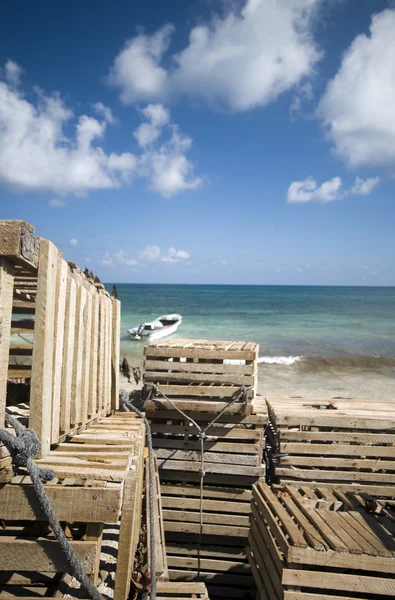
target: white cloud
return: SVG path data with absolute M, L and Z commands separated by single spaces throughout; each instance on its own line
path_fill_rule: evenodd
M 379 182 L 379 177 L 374 177 L 366 178 L 365 180 L 359 177 L 356 177 L 354 184 L 351 190 L 351 193 L 357 195 L 368 195 Z
M 177 250 L 173 246 L 168 249 L 167 253 L 163 253 L 158 245 L 147 245 L 137 254 L 136 258 L 129 257 L 125 251 L 121 250 L 118 252 L 112 254 L 107 252 L 99 262 L 104 266 L 112 266 L 112 267 L 121 265 L 128 266 L 135 266 L 143 263 L 150 262 L 175 263 L 185 261 L 189 261 L 190 257 L 189 251 L 181 250 Z
M 344 189 L 341 178 L 339 177 L 334 177 L 330 180 L 326 181 L 320 185 L 310 176 L 302 181 L 296 181 L 290 184 L 287 194 L 287 199 L 289 203 L 299 203 L 318 202 L 325 203 L 341 199 L 351 194 L 358 195 L 368 195 L 379 182 L 379 177 L 374 177 L 363 179 L 357 176 L 351 189 Z
M 76 238 L 72 238 L 69 240 L 69 244 L 74 247 L 77 247 L 78 245 L 78 240 Z
M 20 77 L 22 73 L 21 67 L 15 62 L 11 60 L 8 60 L 5 65 L 5 77 L 9 84 L 13 86 L 18 86 L 20 83 Z
M 108 79 L 110 83 L 121 89 L 121 100 L 125 103 L 162 100 L 174 94 L 184 94 L 204 101 L 211 105 L 221 106 L 234 111 L 242 111 L 266 105 L 310 75 L 321 55 L 311 36 L 311 23 L 318 0 L 246 0 L 240 11 L 230 10 L 222 17 L 213 18 L 209 24 L 196 26 L 190 31 L 188 45 L 180 52 L 172 57 L 171 66 L 167 71 L 161 64 L 168 47 L 173 30 L 168 24 L 152 35 L 141 33 L 127 42 L 125 47 L 116 58 Z
M 153 246 L 147 245 L 139 254 L 139 258 L 143 260 L 154 261 L 159 260 L 160 258 L 161 252 L 160 247 L 156 245 L 151 245 Z
M 69 128 L 73 114 L 58 95 L 47 96 L 39 91 L 36 103 L 27 101 L 22 92 L 6 82 L 0 82 L 0 182 L 18 192 L 46 192 L 82 194 L 94 189 L 111 188 L 119 187 L 122 181 L 129 177 L 136 164 L 136 158 L 130 153 L 107 155 L 96 142 L 104 136 L 107 123 L 85 115 L 79 116 L 74 135 L 65 136 L 64 129 L 67 124 Z
M 193 175 L 193 165 L 185 156 L 193 141 L 180 132 L 177 126 L 170 123 L 170 111 L 161 104 L 150 104 L 139 111 L 144 122 L 135 130 L 134 135 L 142 149 L 140 157 L 128 152 L 107 154 L 99 144 L 104 137 L 108 125 L 115 122 L 110 108 L 99 102 L 94 105 L 94 110 L 102 116 L 101 120 L 82 114 L 76 123 L 74 135 L 65 136 L 64 129 L 69 126 L 74 114 L 66 106 L 58 94 L 47 96 L 41 91 L 37 91 L 38 97 L 35 103 L 28 102 L 22 92 L 0 80 L 0 183 L 19 192 L 48 192 L 62 195 L 68 193 L 80 195 L 95 189 L 117 188 L 128 182 L 133 172 L 149 180 L 149 188 L 167 198 L 179 192 L 194 189 L 202 185 L 204 179 Z M 166 126 L 170 137 L 159 145 L 154 145 Z M 55 205 L 51 200 L 50 205 L 60 207 L 59 202 Z
M 335 177 L 323 183 L 319 187 L 315 180 L 311 177 L 307 177 L 305 180 L 292 182 L 288 189 L 287 197 L 288 203 L 306 203 L 314 201 L 324 203 L 330 202 L 339 199 L 341 195 L 342 182 L 340 177 Z
M 155 141 L 160 135 L 163 127 L 170 122 L 170 112 L 161 104 L 150 104 L 141 111 L 142 116 L 148 120 L 142 124 L 132 133 L 141 147 L 145 147 Z
M 100 117 L 104 118 L 105 122 L 106 122 L 111 125 L 117 122 L 113 115 L 112 112 L 111 108 L 108 107 L 101 102 L 97 102 L 92 105 L 95 111 Z
M 124 48 L 116 58 L 108 78 L 109 83 L 121 88 L 121 100 L 126 104 L 141 101 L 159 100 L 163 95 L 166 83 L 167 71 L 159 65 L 162 57 L 168 48 L 173 30 L 172 25 L 166 25 L 150 36 L 141 33 L 127 42 Z
M 204 181 L 204 177 L 195 177 L 193 173 L 194 165 L 185 155 L 192 145 L 192 139 L 181 133 L 177 125 L 170 123 L 170 112 L 161 104 L 150 104 L 139 113 L 149 121 L 142 124 L 135 130 L 134 135 L 143 151 L 138 161 L 137 171 L 138 175 L 147 178 L 149 183 L 149 188 L 165 197 L 170 197 L 180 192 L 195 189 L 202 186 Z M 171 133 L 169 139 L 158 146 L 154 144 L 161 134 L 165 125 Z
M 328 133 L 334 144 L 336 153 L 352 168 L 369 167 L 379 168 L 395 177 L 395 36 L 395 9 L 387 9 L 373 16 L 369 35 L 361 34 L 356 37 L 344 55 L 340 68 L 336 75 L 329 83 L 319 105 L 318 114 L 323 120 L 328 129 Z
M 53 198 L 48 202 L 49 206 L 57 208 L 60 208 L 66 206 L 66 202 L 64 200 L 57 198 Z

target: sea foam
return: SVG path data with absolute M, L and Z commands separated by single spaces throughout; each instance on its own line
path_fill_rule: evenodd
M 290 366 L 297 362 L 303 358 L 302 356 L 263 356 L 258 358 L 258 363 L 272 364 L 276 364 Z

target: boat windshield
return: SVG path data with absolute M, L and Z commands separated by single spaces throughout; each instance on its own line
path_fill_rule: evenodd
M 160 319 L 160 323 L 164 326 L 166 326 L 174 324 L 177 320 L 178 319 Z

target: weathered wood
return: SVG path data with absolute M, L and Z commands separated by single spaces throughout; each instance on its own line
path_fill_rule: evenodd
M 89 417 L 99 413 L 98 400 L 98 354 L 99 332 L 99 298 L 96 290 L 92 285 L 90 291 L 92 298 L 92 322 L 90 367 L 89 372 L 90 376 L 89 387 L 89 402 L 88 411 Z
M 390 598 L 395 596 L 395 579 L 365 576 L 359 574 L 355 575 L 336 573 L 336 577 L 326 571 L 307 571 L 291 569 L 285 569 L 283 572 L 283 584 L 285 585 L 306 587 L 331 590 L 336 590 L 350 592 L 356 592 L 368 594 L 382 595 Z
M 49 452 L 51 437 L 52 412 L 53 374 L 54 339 L 56 273 L 58 257 L 58 251 L 52 243 L 42 239 L 40 245 L 35 318 L 34 345 L 32 359 L 32 373 L 30 395 L 30 408 L 29 425 L 36 433 L 41 443 L 41 456 L 45 456 Z
M 63 363 L 63 352 L 65 324 L 66 299 L 67 285 L 68 265 L 62 258 L 61 252 L 59 253 L 57 262 L 55 306 L 54 341 L 53 374 L 52 413 L 51 443 L 55 443 L 59 440 L 60 424 L 62 373 Z
M 66 311 L 65 318 L 65 326 L 62 369 L 61 400 L 60 427 L 60 431 L 64 433 L 68 433 L 70 428 L 72 393 L 73 372 L 74 358 L 74 341 L 75 331 L 76 309 L 76 283 L 70 271 L 69 270 L 67 281 Z
M 212 364 L 205 362 L 179 362 L 166 360 L 155 360 L 145 359 L 144 368 L 147 373 L 151 374 L 152 371 L 171 371 L 172 375 L 176 372 L 186 373 L 223 374 L 240 375 L 245 375 L 249 376 L 254 374 L 254 367 L 250 364 L 245 365 L 221 364 L 216 363 Z
M 119 375 L 120 353 L 120 329 L 121 309 L 121 305 L 120 301 L 116 299 L 112 299 L 112 334 L 111 357 L 111 407 L 114 411 L 119 409 Z
M 265 476 L 265 468 L 263 465 L 258 467 L 254 466 L 218 464 L 214 463 L 205 463 L 205 469 L 206 473 L 226 474 L 247 476 L 260 477 Z M 165 459 L 158 459 L 158 465 L 160 470 L 173 470 L 182 471 L 199 472 L 200 468 L 200 464 L 198 463 L 186 461 Z
M 29 267 L 37 267 L 38 263 L 39 243 L 39 239 L 32 236 L 34 229 L 31 225 L 24 221 L 12 220 L 0 221 L 0 256 L 6 257 L 19 264 Z
M 84 324 L 83 343 L 83 358 L 82 375 L 81 398 L 81 422 L 85 424 L 88 420 L 90 397 L 90 376 L 91 354 L 91 344 L 92 322 L 92 297 L 87 288 L 86 290 L 86 300 L 83 320 Z
M 23 570 L 30 571 L 59 572 L 65 572 L 69 569 L 69 565 L 62 550 L 56 540 L 36 539 L 38 540 L 22 539 L 12 536 L 2 536 L 0 546 L 0 569 L 4 571 L 20 571 L 23 564 Z M 93 572 L 96 559 L 96 555 L 100 550 L 95 542 L 77 541 L 70 541 L 71 545 L 78 558 L 81 562 L 86 573 Z
M 45 485 L 46 493 L 58 519 L 62 521 L 71 522 L 77 521 L 86 522 L 100 522 L 113 523 L 118 521 L 122 491 L 121 486 L 115 487 L 91 487 L 51 485 Z M 22 485 L 8 484 L 0 487 L 0 519 L 7 520 L 45 520 L 45 516 L 41 508 L 36 495 L 31 485 Z
M 84 313 L 85 309 L 87 292 L 82 283 L 82 278 L 75 274 L 77 286 L 76 307 L 76 312 L 74 336 L 73 367 L 70 423 L 74 425 L 82 422 L 82 414 L 81 410 L 82 396 L 82 374 L 84 349 L 83 345 L 84 337 Z

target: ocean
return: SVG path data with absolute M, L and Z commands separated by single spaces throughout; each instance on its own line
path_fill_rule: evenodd
M 121 357 L 125 356 L 133 366 L 142 363 L 144 343 L 129 341 L 127 329 L 166 313 L 180 313 L 184 320 L 173 338 L 187 338 L 254 341 L 260 344 L 260 361 L 259 376 L 261 393 L 268 395 L 302 395 L 308 397 L 349 397 L 395 399 L 395 287 L 270 286 L 213 285 L 116 284 L 122 305 L 121 330 Z

